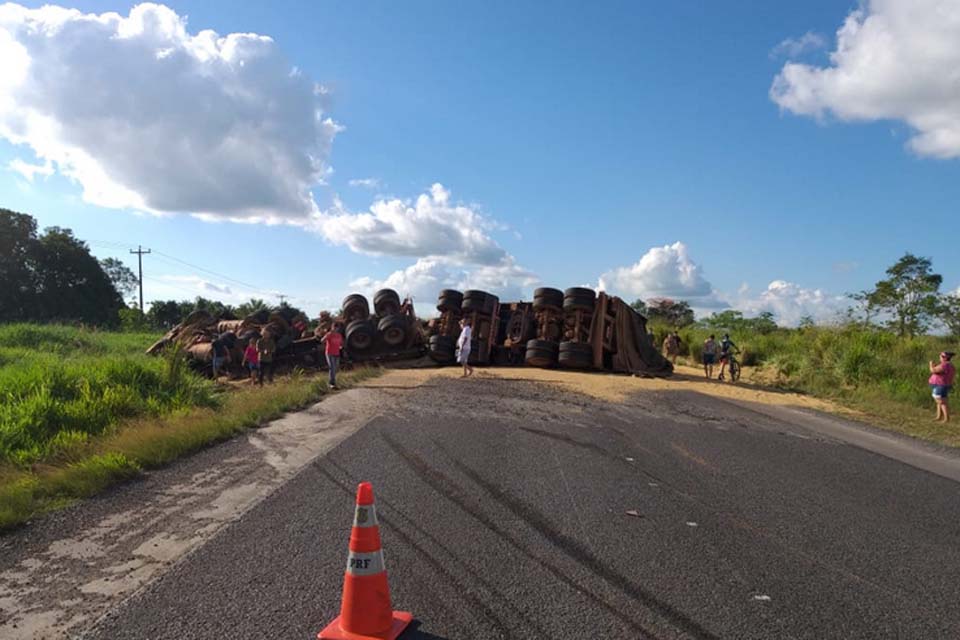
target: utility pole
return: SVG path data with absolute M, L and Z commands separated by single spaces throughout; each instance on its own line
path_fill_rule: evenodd
M 138 249 L 135 251 L 130 249 L 130 254 L 138 254 L 139 278 L 139 305 L 141 314 L 143 314 L 144 303 L 143 302 L 143 278 L 142 259 L 142 255 L 151 253 L 151 249 L 143 250 L 142 246 L 138 245 Z
M 285 294 L 276 294 L 280 301 L 280 305 L 283 306 L 285 300 L 288 296 Z

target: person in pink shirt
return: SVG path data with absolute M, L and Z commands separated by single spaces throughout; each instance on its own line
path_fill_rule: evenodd
M 956 371 L 951 361 L 954 352 L 940 352 L 940 363 L 935 365 L 933 361 L 929 362 L 930 376 L 928 382 L 932 390 L 932 396 L 936 403 L 937 408 L 936 421 L 949 422 L 948 396 L 952 386 Z
M 248 343 L 244 351 L 242 364 L 249 369 L 250 373 L 251 385 L 257 380 L 260 365 L 259 362 L 259 353 L 255 344 L 255 340 L 251 338 Z
M 336 389 L 336 376 L 340 361 L 343 343 L 342 325 L 339 321 L 334 323 L 332 329 L 321 338 L 321 342 L 325 344 L 325 353 L 328 364 L 329 376 L 328 385 L 330 389 Z

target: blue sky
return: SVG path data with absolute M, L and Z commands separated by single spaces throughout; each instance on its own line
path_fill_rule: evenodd
M 255 214 L 190 192 L 189 177 L 224 158 L 219 154 L 183 172 L 171 139 L 216 129 L 204 117 L 227 123 L 246 106 L 223 102 L 210 114 L 176 120 L 191 108 L 191 94 L 139 103 L 137 93 L 181 86 L 151 61 L 114 84 L 74 83 L 83 99 L 85 89 L 110 95 L 86 112 L 61 84 L 31 78 L 49 49 L 5 26 L 30 54 L 31 109 L 70 124 L 60 143 L 80 146 L 120 187 L 145 197 L 147 214 L 120 198 L 85 196 L 91 173 L 61 168 L 56 150 L 33 134 L 0 141 L 0 167 L 55 158 L 49 170 L 30 179 L 11 169 L 0 171 L 0 206 L 36 215 L 41 225 L 69 226 L 101 256 L 119 256 L 136 265 L 125 246 L 141 244 L 164 254 L 145 257 L 146 298 L 207 296 L 239 299 L 255 292 L 281 291 L 313 312 L 332 306 L 351 290 L 390 284 L 424 299 L 442 285 L 486 286 L 507 295 L 526 295 L 539 284 L 561 287 L 599 283 L 628 298 L 664 295 L 691 299 L 704 312 L 729 304 L 753 313 L 770 308 L 788 323 L 808 312 L 826 320 L 841 304 L 835 297 L 870 286 L 905 250 L 931 257 L 949 289 L 960 286 L 960 267 L 952 232 L 960 194 L 957 102 L 938 103 L 929 87 L 903 87 L 913 95 L 890 96 L 905 66 L 927 65 L 933 78 L 941 59 L 889 61 L 889 69 L 863 71 L 856 58 L 877 46 L 870 33 L 887 30 L 907 49 L 939 24 L 901 15 L 902 2 L 868 1 L 844 41 L 848 57 L 837 59 L 838 32 L 859 5 L 833 2 L 775 3 L 567 3 L 313 2 L 232 3 L 209 1 L 166 3 L 178 17 L 189 16 L 185 32 L 258 33 L 274 39 L 269 55 L 310 83 L 320 83 L 322 111 L 342 129 L 334 134 L 297 123 L 298 109 L 271 124 L 291 157 L 323 155 L 325 184 L 310 184 L 315 214 L 290 213 L 283 194 Z M 256 180 L 233 168 L 212 179 L 226 191 L 258 200 L 258 189 L 296 192 L 280 170 L 262 166 Z M 88 49 L 67 71 L 82 77 L 101 54 L 103 32 L 89 29 L 59 44 Z M 361 217 L 375 201 L 413 203 L 437 182 L 445 189 L 408 221 L 402 205 L 372 222 Z M 266 70 L 240 80 L 258 85 L 272 102 L 307 100 L 301 86 L 289 88 Z M 76 2 L 66 5 L 86 13 L 130 13 L 130 3 Z M 101 115 L 136 142 L 117 141 L 83 124 Z M 203 209 L 160 211 L 157 202 L 210 207 L 205 221 L 189 215 Z M 139 137 L 139 128 L 170 119 L 173 134 Z M 259 162 L 256 145 L 246 145 L 228 160 Z M 127 98 L 137 104 L 143 119 L 112 111 Z M 439 220 L 437 237 L 423 238 L 413 226 Z M 296 142 L 304 135 L 329 136 L 305 151 Z M 871 75 L 849 86 L 836 69 Z M 771 87 L 781 73 L 787 88 L 772 98 Z M 238 216 L 282 223 L 211 221 Z

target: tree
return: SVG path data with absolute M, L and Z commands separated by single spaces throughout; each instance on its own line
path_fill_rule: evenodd
M 949 294 L 942 297 L 939 305 L 938 314 L 939 318 L 948 329 L 952 337 L 960 337 L 960 295 L 954 294 Z
M 35 274 L 35 291 L 37 302 L 31 319 L 44 321 L 61 320 L 76 320 L 97 324 L 111 325 L 118 323 L 118 312 L 124 305 L 120 295 L 99 263 L 90 253 L 86 244 L 74 237 L 71 230 L 58 227 L 49 227 L 38 239 L 31 250 Z
M 660 319 L 674 327 L 681 328 L 694 323 L 694 313 L 687 301 L 677 301 L 667 298 L 655 298 L 647 301 L 647 314 L 650 319 Z
M 180 323 L 193 307 L 192 302 L 178 302 L 174 300 L 168 300 L 164 301 L 152 301 L 146 315 L 149 322 L 152 326 L 162 329 L 169 329 Z M 185 309 L 189 306 L 189 310 Z
M 137 289 L 139 282 L 137 275 L 122 262 L 115 258 L 107 258 L 100 260 L 100 266 L 113 284 L 116 290 L 124 297 L 130 294 Z
M 265 302 L 262 299 L 252 298 L 250 300 L 239 305 L 236 309 L 236 313 L 239 318 L 244 318 L 249 315 L 268 308 Z
M 710 329 L 720 329 L 737 330 L 743 327 L 744 320 L 742 312 L 730 309 L 715 313 L 701 321 L 701 324 Z
M 0 284 L 0 321 L 5 322 L 28 319 L 35 301 L 35 292 L 36 286 L 33 259 L 33 251 L 37 241 L 37 228 L 35 220 L 31 216 L 0 208 Z
M 637 299 L 629 305 L 641 315 L 646 316 L 648 315 L 648 311 L 646 303 L 641 299 Z
M 891 314 L 890 326 L 896 330 L 899 336 L 913 336 L 924 332 L 929 326 L 931 320 L 938 314 L 939 308 L 938 292 L 942 282 L 942 276 L 932 272 L 932 264 L 930 259 L 915 256 L 908 252 L 886 271 L 888 278 L 877 282 L 874 291 L 865 292 L 868 303 L 874 308 Z

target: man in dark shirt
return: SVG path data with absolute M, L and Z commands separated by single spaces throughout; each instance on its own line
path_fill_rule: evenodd
M 213 378 L 215 380 L 219 377 L 220 369 L 230 361 L 230 342 L 229 337 L 224 334 L 217 337 L 211 344 L 213 352 L 212 356 Z

